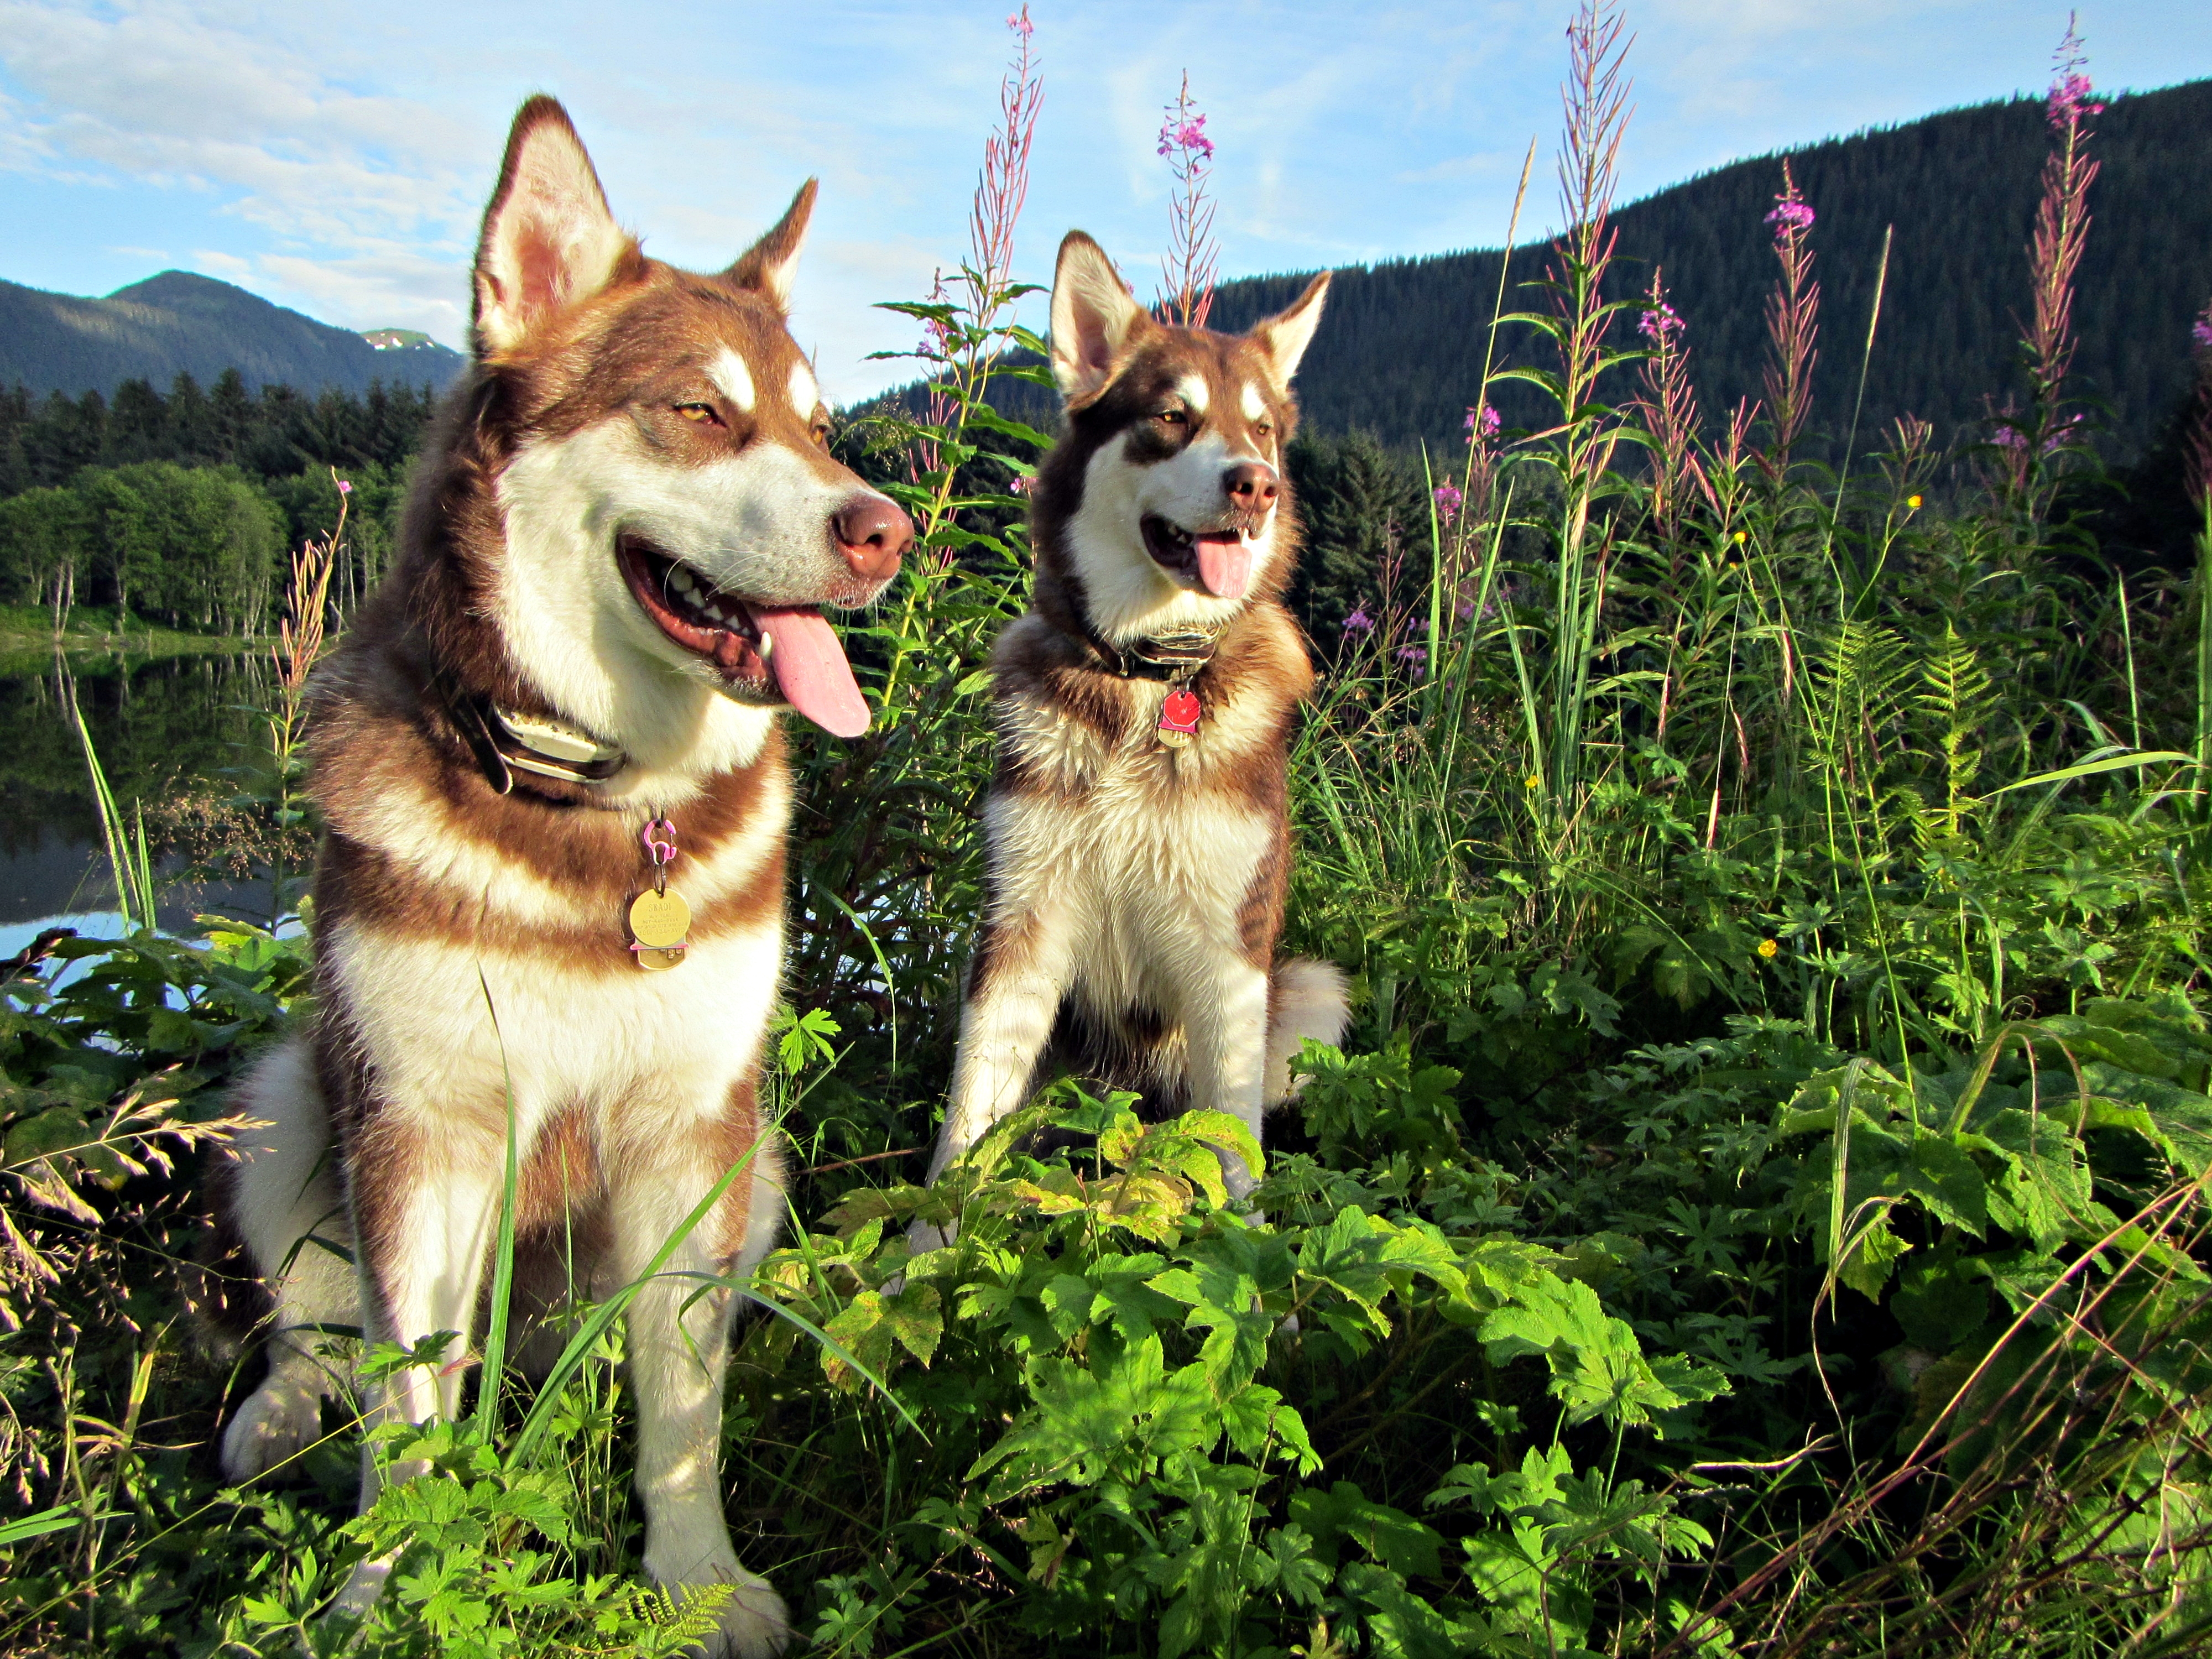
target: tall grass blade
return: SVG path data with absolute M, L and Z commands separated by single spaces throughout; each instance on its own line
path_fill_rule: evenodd
M 2019 790 L 2069 781 L 2076 779 L 2159 764 L 2203 765 L 2197 757 L 2178 751 L 2164 750 L 2105 757 L 2014 781 L 1990 792 L 1984 799 L 1990 799 Z
M 107 859 L 115 884 L 118 907 L 129 932 L 153 927 L 155 907 L 151 872 L 141 816 L 139 819 L 135 848 L 102 767 L 71 679 L 67 694 L 89 775 Z
M 2204 501 L 2205 524 L 2199 538 L 2199 561 L 2196 580 L 2198 628 L 2196 651 L 2196 702 L 2195 753 L 2200 816 L 2212 802 L 2212 492 L 2208 492 Z
M 478 966 L 479 984 L 501 1053 L 506 1115 L 505 1159 L 493 1263 L 493 1279 L 476 1416 L 489 1433 L 496 1430 L 498 1399 L 508 1339 L 514 1276 L 519 1172 L 518 1124 L 511 1070 L 495 1006 L 482 965 Z

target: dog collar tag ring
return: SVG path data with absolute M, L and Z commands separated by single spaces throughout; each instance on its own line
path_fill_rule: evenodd
M 1171 690 L 1164 699 L 1156 732 L 1158 741 L 1168 747 L 1179 749 L 1194 742 L 1203 710 L 1199 696 L 1186 686 L 1178 686 Z
M 673 824 L 665 819 L 648 822 L 640 838 L 653 864 L 653 886 L 632 900 L 628 916 L 632 952 L 641 969 L 653 971 L 673 967 L 684 960 L 690 918 L 690 908 L 681 896 L 666 889 L 667 868 L 676 856 Z

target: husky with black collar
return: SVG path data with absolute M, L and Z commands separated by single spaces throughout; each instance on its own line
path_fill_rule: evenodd
M 782 1206 L 780 1158 L 757 1100 L 757 1066 L 781 969 L 784 845 L 791 796 L 776 709 L 787 705 L 842 736 L 865 731 L 870 716 L 821 605 L 865 605 L 892 579 L 913 532 L 904 514 L 825 453 L 826 410 L 784 313 L 815 187 L 731 269 L 702 276 L 648 259 L 611 216 L 592 164 L 560 106 L 538 97 L 517 114 L 476 261 L 472 370 L 449 399 L 422 465 L 398 564 L 313 685 L 313 788 L 326 824 L 315 876 L 317 1014 L 245 1085 L 242 1108 L 270 1127 L 240 1138 L 225 1176 L 222 1219 L 269 1293 L 269 1376 L 223 1435 L 225 1472 L 242 1481 L 287 1460 L 318 1433 L 318 1401 L 333 1388 L 313 1334 L 335 1325 L 410 1346 L 456 1331 L 445 1365 L 402 1373 L 374 1404 L 387 1420 L 454 1414 L 501 1197 L 511 1110 L 520 1161 L 518 1281 L 601 1297 L 631 1280 L 730 1170 L 740 1173 L 627 1314 L 647 1571 L 665 1586 L 734 1585 L 713 1651 L 765 1656 L 788 1639 L 783 1603 L 732 1553 L 716 1468 L 731 1296 L 702 1281 L 744 1269 L 771 1245 Z M 357 1611 L 373 1600 L 389 1561 L 362 1568 L 343 1603 Z
M 1039 470 L 1033 491 L 1034 600 L 998 641 L 992 664 L 999 764 L 985 808 L 988 882 L 962 1021 L 951 1098 L 930 1179 L 1027 1099 L 1048 1060 L 1144 1093 L 1154 1109 L 1206 1108 L 1234 1115 L 1258 1137 L 1264 1112 L 1290 1092 L 1289 1063 L 1306 1037 L 1337 1042 L 1346 1024 L 1345 986 L 1331 966 L 1276 957 L 1290 866 L 1285 761 L 1292 718 L 1313 678 L 1300 634 L 1279 598 L 1293 569 L 1299 538 L 1281 456 L 1297 413 L 1290 381 L 1319 320 L 1328 279 L 1319 276 L 1291 307 L 1237 337 L 1157 324 L 1134 301 L 1098 245 L 1076 232 L 1060 247 L 1051 305 L 1051 365 L 1066 407 L 1065 433 Z M 1230 1190 L 1249 1193 L 1256 1174 L 1224 1152 Z M 922 1224 L 914 1242 L 927 1248 L 947 1236 Z

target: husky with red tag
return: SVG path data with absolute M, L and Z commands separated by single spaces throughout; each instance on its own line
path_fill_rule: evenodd
M 224 1432 L 223 1467 L 240 1481 L 286 1461 L 318 1434 L 318 1401 L 334 1388 L 313 1334 L 338 1326 L 411 1348 L 450 1331 L 444 1364 L 400 1372 L 374 1402 L 386 1420 L 454 1415 L 501 1202 L 511 1123 L 519 1164 L 517 1281 L 602 1297 L 655 1270 L 626 1313 L 647 1571 L 666 1586 L 732 1585 L 714 1652 L 767 1655 L 788 1639 L 783 1604 L 733 1553 L 716 1468 L 731 1295 L 712 1281 L 745 1270 L 770 1247 L 782 1206 L 781 1162 L 756 1086 L 782 958 L 784 846 L 792 796 L 776 711 L 787 706 L 842 737 L 865 731 L 870 714 L 823 608 L 866 605 L 894 576 L 913 532 L 905 514 L 826 453 L 827 417 L 809 362 L 787 331 L 785 307 L 815 187 L 727 270 L 693 274 L 647 258 L 611 216 L 590 159 L 558 103 L 534 97 L 517 114 L 476 259 L 472 370 L 450 398 L 421 465 L 398 565 L 313 682 L 311 784 L 326 826 L 314 879 L 317 1008 L 311 1024 L 258 1066 L 240 1103 L 270 1127 L 241 1137 L 225 1176 L 224 1222 L 271 1294 L 269 1376 Z M 390 1561 L 365 1564 L 343 1605 L 369 1603 Z M 707 1212 L 663 1261 L 658 1255 L 702 1205 Z
M 1290 1092 L 1289 1062 L 1306 1036 L 1334 1042 L 1346 1024 L 1344 983 L 1331 966 L 1277 957 L 1290 862 L 1285 751 L 1295 710 L 1313 681 L 1302 637 L 1279 597 L 1293 570 L 1299 539 L 1281 459 L 1296 414 L 1290 381 L 1320 319 L 1328 277 L 1318 277 L 1290 308 L 1237 337 L 1160 325 L 1136 303 L 1098 245 L 1076 232 L 1060 247 L 1051 305 L 1051 366 L 1066 404 L 1066 429 L 1033 485 L 1033 605 L 1000 635 L 992 662 L 999 767 L 985 809 L 989 882 L 962 1021 L 952 1096 L 930 1178 L 1028 1098 L 1048 1059 L 1145 1093 L 1152 1106 L 1222 1110 L 1259 1135 L 1263 1112 Z M 1255 1182 L 1240 1158 L 1224 1153 L 1227 1185 L 1241 1197 Z M 924 1223 L 913 1231 L 919 1248 L 947 1236 Z

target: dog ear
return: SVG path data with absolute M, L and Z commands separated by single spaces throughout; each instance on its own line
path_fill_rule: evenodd
M 635 240 L 615 223 L 594 168 L 563 107 L 552 98 L 539 94 L 522 104 L 511 131 L 499 180 L 483 222 L 475 268 L 473 321 L 478 356 L 510 350 L 553 316 L 603 290 L 629 264 L 640 258 Z
M 1152 325 L 1150 317 L 1135 301 L 1099 244 L 1079 230 L 1067 234 L 1059 251 L 1050 311 L 1051 363 L 1055 380 L 1069 409 L 1082 407 L 1103 391 L 1133 339 Z
M 1279 392 L 1285 393 L 1319 324 L 1333 273 L 1325 271 L 1314 278 L 1298 299 L 1284 311 L 1252 326 L 1247 336 L 1261 347 L 1268 363 Z
M 756 290 L 769 298 L 780 312 L 786 312 L 799 258 L 817 194 L 818 180 L 811 179 L 799 188 L 783 217 L 730 268 L 729 277 L 738 285 Z

